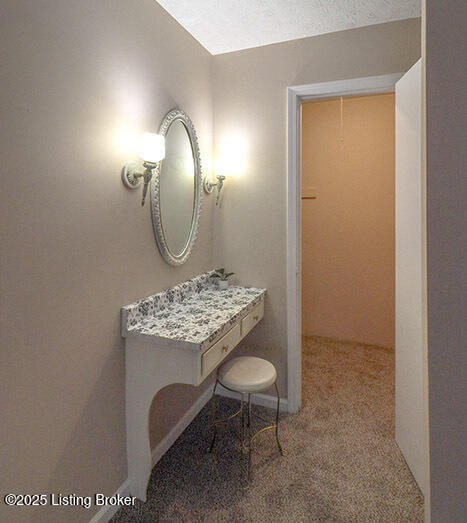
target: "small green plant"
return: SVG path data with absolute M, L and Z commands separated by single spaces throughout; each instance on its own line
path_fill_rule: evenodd
M 229 277 L 235 274 L 234 272 L 226 273 L 224 268 L 219 268 L 221 269 L 216 269 L 215 272 L 212 276 L 214 278 L 218 278 L 222 281 L 227 281 Z

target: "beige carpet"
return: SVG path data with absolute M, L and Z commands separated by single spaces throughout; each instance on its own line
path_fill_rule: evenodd
M 147 503 L 138 502 L 134 507 L 121 509 L 112 520 L 116 522 L 195 522 L 247 521 L 256 522 L 419 522 L 423 521 L 423 501 L 422 496 L 394 440 L 394 355 L 392 351 L 372 346 L 338 342 L 318 337 L 304 339 L 303 372 L 303 407 L 298 415 L 281 415 L 281 441 L 288 453 L 286 457 L 279 456 L 270 430 L 259 442 L 254 460 L 253 477 L 249 483 L 246 476 L 245 460 L 240 459 L 231 427 L 220 436 L 212 456 L 206 453 L 210 435 L 208 426 L 210 411 L 208 404 L 154 469 L 150 480 Z M 238 405 L 233 400 L 221 399 L 219 403 L 225 415 Z M 261 413 L 271 415 L 271 411 L 261 409 Z

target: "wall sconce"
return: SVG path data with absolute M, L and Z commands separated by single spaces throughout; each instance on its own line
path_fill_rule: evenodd
M 207 194 L 211 194 L 214 188 L 217 187 L 217 192 L 216 205 L 218 205 L 220 200 L 220 194 L 224 184 L 224 180 L 229 176 L 229 179 L 234 178 L 241 174 L 244 169 L 243 161 L 245 148 L 244 141 L 241 136 L 232 136 L 222 141 L 219 147 L 219 152 L 215 162 L 213 172 L 216 173 L 217 183 L 213 183 L 206 177 L 204 180 L 204 189 Z
M 217 183 L 210 182 L 207 177 L 204 180 L 204 189 L 207 194 L 211 194 L 215 186 L 216 188 L 217 186 L 217 192 L 216 205 L 218 205 L 219 201 L 220 193 L 226 176 L 222 175 L 218 175 L 216 176 L 218 181 Z
M 165 156 L 165 140 L 163 135 L 152 133 L 144 133 L 139 148 L 139 155 L 143 160 L 144 172 L 141 172 L 137 164 L 132 162 L 127 163 L 123 168 L 121 174 L 122 181 L 127 188 L 134 189 L 140 186 L 144 178 L 143 194 L 141 205 L 144 206 L 148 185 L 153 175 L 153 171 L 157 165 Z

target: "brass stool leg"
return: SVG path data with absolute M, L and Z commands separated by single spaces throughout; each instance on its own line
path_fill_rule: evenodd
M 280 454 L 284 457 L 284 452 L 281 444 L 279 438 L 278 430 L 279 426 L 280 396 L 276 381 L 274 384 L 277 397 L 277 401 L 275 423 L 261 429 L 254 434 L 252 432 L 252 410 L 251 393 L 248 393 L 247 403 L 246 424 L 248 435 L 248 479 L 251 479 L 251 468 L 252 444 L 254 439 L 261 433 L 269 429 L 274 429 L 276 441 Z M 209 450 L 211 454 L 217 437 L 217 424 L 226 422 L 240 414 L 241 418 L 241 438 L 242 452 L 245 452 L 245 415 L 244 411 L 245 403 L 244 393 L 241 393 L 241 406 L 239 410 L 225 419 L 219 420 L 216 419 L 216 403 L 215 394 L 219 381 L 216 379 L 211 400 L 212 402 L 212 417 L 213 435 Z M 267 420 L 258 415 L 259 418 L 267 422 Z
M 209 452 L 210 453 L 212 452 L 216 438 L 217 434 L 216 413 L 216 403 L 215 394 L 218 383 L 218 382 L 217 378 L 214 387 L 211 402 L 212 400 L 212 423 L 214 431 L 213 437 L 210 445 Z
M 245 446 L 244 443 L 244 433 L 245 425 L 244 406 L 244 395 L 245 394 L 241 393 L 241 444 L 242 454 L 244 451 Z
M 275 381 L 275 386 L 277 397 L 276 419 L 275 422 L 275 435 L 277 444 L 281 455 L 284 455 L 284 453 L 281 445 L 279 439 L 278 433 L 279 421 L 280 401 L 280 396 L 277 384 Z
M 249 480 L 251 477 L 251 464 L 252 442 L 252 438 L 251 417 L 251 395 L 249 392 L 248 397 L 248 416 L 247 420 L 248 432 L 248 478 Z

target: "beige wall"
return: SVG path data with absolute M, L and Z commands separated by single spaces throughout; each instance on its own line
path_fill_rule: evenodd
M 242 174 L 234 179 L 227 180 L 222 205 L 216 212 L 214 243 L 215 264 L 234 269 L 243 282 L 268 287 L 264 320 L 243 344 L 244 349 L 268 356 L 278 366 L 280 386 L 284 395 L 286 386 L 286 144 L 286 86 L 406 71 L 420 57 L 420 24 L 417 19 L 357 29 L 215 56 L 213 60 L 215 150 L 219 151 L 230 135 L 241 137 L 244 141 Z
M 307 102 L 302 105 L 302 195 L 316 195 L 316 200 L 302 200 L 302 330 L 304 335 L 320 335 L 390 347 L 394 347 L 394 240 L 395 136 L 394 93 L 377 95 L 340 98 Z
M 465 520 L 466 509 L 465 492 L 467 465 L 465 446 L 467 428 L 466 373 L 467 323 L 466 319 L 467 215 L 467 147 L 467 107 L 466 96 L 467 70 L 465 66 L 467 43 L 465 28 L 467 17 L 467 3 L 462 0 L 443 2 L 426 0 L 426 86 L 427 210 L 428 342 L 431 499 L 432 522 L 455 522 Z
M 152 0 L 130 3 L 122 1 L 78 2 L 7 0 L 0 5 L 2 28 L 0 35 L 0 142 L 2 146 L 0 318 L 1 343 L 0 390 L 2 420 L 1 450 L 2 492 L 112 493 L 126 478 L 124 398 L 124 357 L 120 335 L 120 306 L 211 268 L 213 263 L 232 268 L 244 282 L 269 287 L 265 321 L 246 342 L 278 363 L 283 392 L 285 383 L 285 89 L 288 85 L 406 70 L 418 57 L 419 25 L 417 21 L 400 22 L 280 44 L 213 58 Z M 213 209 L 213 198 L 205 199 L 198 241 L 190 262 L 178 269 L 165 264 L 155 248 L 148 206 L 141 210 L 139 192 L 127 192 L 118 178 L 123 163 L 131 158 L 117 139 L 123 132 L 156 129 L 167 111 L 178 106 L 188 112 L 197 126 L 204 164 L 209 164 L 213 119 L 212 90 L 216 90 L 216 131 L 220 141 L 231 132 L 239 132 L 247 144 L 244 177 L 227 183 L 222 207 Z M 178 396 L 163 390 L 162 399 L 170 399 L 170 410 L 162 411 L 160 397 L 153 407 L 152 438 L 154 444 L 192 401 L 193 392 L 181 387 Z M 88 521 L 92 513 L 73 509 L 8 510 L 1 504 L 1 520 Z
M 7 0 L 1 2 L 0 60 L 1 228 L 1 345 L 0 384 L 1 418 L 1 492 L 103 493 L 110 495 L 126 478 L 124 391 L 124 355 L 120 333 L 120 307 L 211 268 L 212 227 L 211 222 L 212 198 L 204 201 L 199 238 L 189 262 L 179 269 L 167 265 L 158 253 L 152 231 L 149 205 L 140 208 L 141 189 L 130 193 L 120 182 L 120 169 L 131 156 L 119 145 L 118 136 L 127 131 L 157 130 L 165 113 L 178 106 L 191 116 L 197 128 L 204 164 L 210 159 L 212 131 L 211 56 L 152 0 L 112 1 Z M 90 521 L 93 511 L 74 509 L 6 509 L 2 501 L 0 513 L 1 521 L 21 521 L 31 517 L 43 521 Z M 169 411 L 153 408 L 160 422 L 151 424 L 154 443 L 190 403 L 194 391 L 183 388 L 180 394 L 170 394 Z

